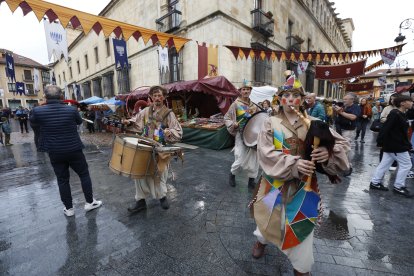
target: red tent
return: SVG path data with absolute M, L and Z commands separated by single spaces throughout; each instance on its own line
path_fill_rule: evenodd
M 217 106 L 224 115 L 231 103 L 239 94 L 238 90 L 232 85 L 232 83 L 222 76 L 207 78 L 198 80 L 186 81 L 171 83 L 163 86 L 168 90 L 168 96 L 175 96 L 190 93 L 194 96 L 193 100 L 199 99 L 202 94 L 209 95 L 210 102 L 204 102 L 201 104 L 205 105 L 209 104 L 213 101 L 216 101 L 215 105 Z M 118 98 L 125 101 L 134 100 L 145 99 L 148 97 L 149 87 L 143 87 L 136 89 L 127 95 L 119 95 Z

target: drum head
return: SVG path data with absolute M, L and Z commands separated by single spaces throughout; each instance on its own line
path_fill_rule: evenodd
M 265 121 L 265 120 L 269 118 L 269 114 L 263 110 L 252 115 L 247 122 L 243 130 L 242 136 L 244 144 L 248 147 L 255 147 L 257 144 L 258 136 L 261 129 Z
M 130 137 L 124 137 L 123 140 L 127 143 L 135 146 L 139 144 L 140 147 L 144 147 L 151 148 L 152 146 L 147 143 L 141 139 L 140 138 Z

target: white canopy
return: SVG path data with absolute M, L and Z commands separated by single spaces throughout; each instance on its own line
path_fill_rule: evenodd
M 257 104 L 260 102 L 262 102 L 265 100 L 269 100 L 271 103 L 273 99 L 273 96 L 277 93 L 278 89 L 274 87 L 268 86 L 263 86 L 261 87 L 253 87 L 250 96 L 250 100 Z

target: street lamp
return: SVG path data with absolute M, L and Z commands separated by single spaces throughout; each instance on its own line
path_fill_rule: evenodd
M 399 30 L 399 34 L 395 39 L 394 41 L 399 45 L 403 43 L 406 37 L 403 34 L 402 36 L 401 30 L 404 29 L 404 30 L 411 29 L 414 33 L 414 28 L 412 27 L 412 23 L 414 20 L 413 18 L 408 18 L 404 20 L 400 23 Z

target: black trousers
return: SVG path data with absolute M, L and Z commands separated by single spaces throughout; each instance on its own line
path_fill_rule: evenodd
M 19 120 L 20 125 L 21 133 L 23 133 L 23 125 L 27 134 L 28 132 L 28 126 L 27 121 L 26 119 L 23 119 Z
M 86 160 L 82 150 L 68 153 L 49 153 L 49 157 L 55 173 L 57 180 L 61 199 L 66 208 L 69 209 L 73 207 L 72 199 L 71 190 L 69 182 L 70 177 L 69 168 L 70 167 L 77 173 L 80 178 L 82 189 L 87 203 L 93 203 L 93 197 L 92 184 Z
M 364 140 L 365 135 L 367 126 L 370 121 L 365 119 L 361 119 L 363 120 L 359 120 L 357 123 L 356 140 L 359 136 L 361 132 L 361 140 Z

